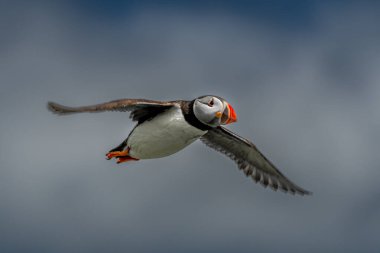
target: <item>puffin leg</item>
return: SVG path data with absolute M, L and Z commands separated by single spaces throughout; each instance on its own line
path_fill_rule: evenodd
M 137 161 L 140 159 L 133 158 L 129 156 L 120 156 L 122 157 L 118 157 L 117 164 L 123 163 L 129 161 Z
M 117 157 L 117 162 L 118 164 L 129 161 L 137 161 L 140 159 L 134 158 L 130 156 L 129 155 L 130 148 L 128 146 L 128 148 L 122 151 L 111 151 L 106 155 L 108 160 L 109 160 L 115 157 L 116 159 Z
M 129 152 L 130 148 L 128 146 L 128 148 L 122 151 L 112 151 L 112 150 L 106 154 L 107 159 L 109 160 L 115 157 L 125 157 L 129 156 Z

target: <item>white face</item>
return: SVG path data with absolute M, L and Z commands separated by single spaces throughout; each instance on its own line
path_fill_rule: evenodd
M 233 109 L 227 102 L 220 98 L 213 96 L 206 96 L 198 98 L 194 101 L 193 110 L 195 115 L 198 120 L 207 125 L 212 127 L 216 127 L 224 124 L 228 124 L 236 121 L 236 117 L 235 113 Z

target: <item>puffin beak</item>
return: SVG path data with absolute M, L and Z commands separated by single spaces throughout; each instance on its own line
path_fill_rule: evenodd
M 225 102 L 226 104 L 226 106 L 222 114 L 221 119 L 221 123 L 224 124 L 229 124 L 237 121 L 237 117 L 235 111 L 231 105 L 229 103 Z

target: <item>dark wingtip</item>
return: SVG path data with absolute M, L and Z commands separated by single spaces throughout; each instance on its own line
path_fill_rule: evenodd
M 49 101 L 48 103 L 47 101 L 47 109 L 53 113 L 59 115 L 63 115 L 72 113 L 75 111 L 73 111 L 68 107 L 64 106 L 54 102 Z
M 307 195 L 312 196 L 313 194 L 313 192 L 305 190 L 303 190 L 302 195 L 306 195 L 305 196 Z
M 48 102 L 47 103 L 47 109 L 53 113 L 55 114 L 59 114 L 57 115 L 61 114 L 58 108 L 59 106 L 58 104 L 50 101 Z
M 305 190 L 301 188 L 299 188 L 295 190 L 295 193 L 302 196 L 306 196 L 309 195 L 309 196 L 313 195 L 313 192 Z
M 293 183 L 290 182 L 290 184 L 286 185 L 284 183 L 280 183 L 278 186 L 279 191 L 280 190 L 284 193 L 289 193 L 294 196 L 297 195 L 304 196 L 308 195 L 312 195 L 314 194 L 310 191 L 304 189 L 298 186 Z M 277 189 L 273 189 L 272 187 L 272 190 L 277 191 Z

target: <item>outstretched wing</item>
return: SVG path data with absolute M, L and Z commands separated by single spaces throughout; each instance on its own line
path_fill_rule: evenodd
M 288 179 L 263 155 L 256 147 L 253 143 L 222 127 L 218 127 L 208 131 L 208 133 L 201 137 L 201 141 L 205 143 L 208 146 L 226 155 L 236 162 L 238 166 L 247 176 L 251 176 L 255 182 L 260 182 L 265 187 L 269 186 L 275 191 L 278 189 L 294 194 L 296 193 L 302 195 L 312 194 L 310 192 L 305 190 L 295 184 Z
M 139 121 L 140 122 L 148 119 L 156 115 L 160 112 L 170 108 L 175 105 L 176 105 L 177 101 L 168 101 L 168 102 L 143 99 L 120 99 L 104 103 L 93 105 L 77 107 L 72 107 L 64 106 L 54 102 L 48 102 L 47 106 L 49 110 L 56 114 L 60 115 L 64 115 L 76 113 L 89 112 L 117 111 L 125 112 L 130 111 L 131 113 L 130 118 L 135 121 Z

